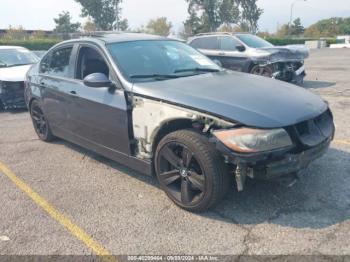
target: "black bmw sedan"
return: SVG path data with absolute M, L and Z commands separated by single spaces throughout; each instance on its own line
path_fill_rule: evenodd
M 319 97 L 301 88 L 273 79 L 225 70 L 188 45 L 177 41 L 150 35 L 125 33 L 96 33 L 89 37 L 63 42 L 50 49 L 38 64 L 33 66 L 28 73 L 25 95 L 36 132 L 41 140 L 50 141 L 58 137 L 77 144 L 148 175 L 155 174 L 162 188 L 173 202 L 185 209 L 196 212 L 204 211 L 220 201 L 233 183 L 239 191 L 243 190 L 246 178 L 257 179 L 268 179 L 295 174 L 304 169 L 314 160 L 320 157 L 327 151 L 335 131 L 332 114 L 327 104 Z

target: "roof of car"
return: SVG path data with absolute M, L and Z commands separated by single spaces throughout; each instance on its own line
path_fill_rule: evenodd
M 209 32 L 207 33 L 201 33 L 194 36 L 192 37 L 194 38 L 198 37 L 215 36 L 220 35 L 218 36 L 227 35 L 236 35 L 247 34 L 251 34 L 247 32 Z
M 132 33 L 118 32 L 112 31 L 110 32 L 94 32 L 82 35 L 83 38 L 79 38 L 81 39 L 89 40 L 93 39 L 97 39 L 106 43 L 111 43 L 124 42 L 133 41 L 152 40 L 156 40 L 169 39 L 164 37 L 154 35 L 139 33 Z

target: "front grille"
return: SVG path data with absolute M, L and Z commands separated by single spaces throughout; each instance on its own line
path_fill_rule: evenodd
M 316 118 L 306 121 L 302 122 L 296 125 L 295 126 L 295 130 L 301 143 L 305 146 L 312 147 L 317 145 L 332 137 L 334 133 L 334 127 L 332 113 L 328 110 Z
M 3 81 L 1 84 L 1 88 L 0 99 L 2 103 L 5 108 L 10 108 L 25 107 L 24 92 L 24 86 L 25 86 L 23 81 L 10 82 L 8 81 Z

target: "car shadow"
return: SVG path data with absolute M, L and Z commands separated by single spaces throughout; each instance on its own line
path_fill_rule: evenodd
M 312 88 L 316 89 L 321 88 L 326 88 L 331 87 L 336 85 L 336 83 L 334 82 L 319 81 L 305 80 L 302 86 L 302 87 L 307 88 Z
M 255 225 L 263 223 L 270 223 L 288 227 L 299 228 L 308 228 L 319 229 L 328 227 L 350 219 L 350 154 L 337 149 L 331 148 L 325 156 L 311 164 L 309 168 L 303 172 L 303 177 L 293 187 L 289 188 L 276 182 L 270 181 L 247 180 L 244 191 L 238 193 L 233 184 L 227 196 L 222 201 L 220 204 L 211 210 L 197 215 L 233 224 L 242 225 Z M 155 187 L 159 188 L 159 184 L 155 177 L 144 175 L 125 166 L 77 146 L 60 140 L 56 142 L 64 145 L 110 167 L 141 181 L 149 184 Z

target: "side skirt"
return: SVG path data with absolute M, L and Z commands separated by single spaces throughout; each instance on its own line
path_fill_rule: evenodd
M 152 162 L 150 161 L 142 160 L 135 157 L 130 156 L 111 149 L 97 144 L 83 138 L 61 129 L 54 126 L 54 135 L 62 139 L 66 140 L 70 142 L 78 145 L 86 149 L 90 150 L 107 158 L 117 162 L 139 172 L 146 175 L 152 176 L 153 174 Z

